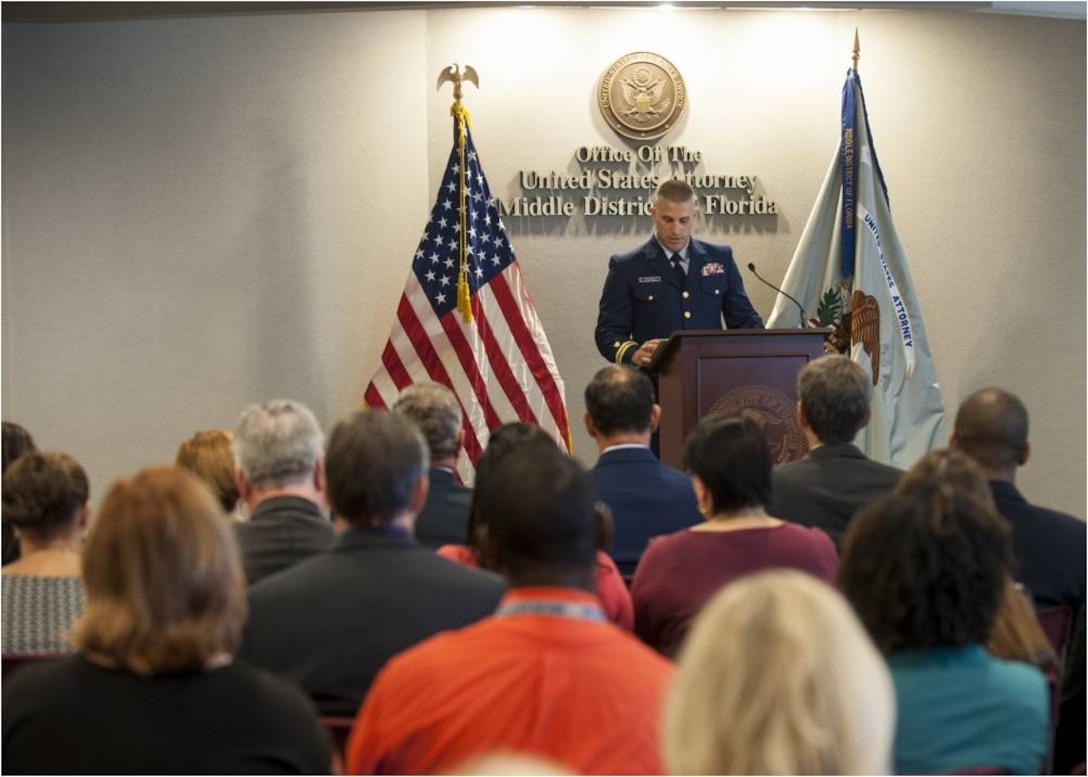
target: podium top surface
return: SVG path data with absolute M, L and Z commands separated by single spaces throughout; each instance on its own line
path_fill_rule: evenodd
M 679 348 L 681 341 L 723 337 L 731 338 L 816 336 L 825 337 L 834 330 L 830 328 L 795 328 L 763 329 L 720 329 L 698 330 L 678 330 L 673 332 L 665 342 L 654 353 L 647 367 L 652 373 Z

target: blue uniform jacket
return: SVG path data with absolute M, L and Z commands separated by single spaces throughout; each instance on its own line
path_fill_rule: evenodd
M 687 329 L 721 329 L 723 315 L 728 328 L 761 328 L 764 323 L 749 301 L 729 246 L 711 244 L 691 238 L 688 250 L 689 267 L 684 287 L 677 281 L 662 248 L 655 238 L 651 238 L 646 244 L 630 252 L 612 257 L 600 300 L 595 337 L 598 349 L 605 358 L 620 364 L 630 364 L 639 345 L 647 340 L 668 337 L 673 331 Z

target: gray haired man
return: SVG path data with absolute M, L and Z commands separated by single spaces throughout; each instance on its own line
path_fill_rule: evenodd
M 327 549 L 333 541 L 332 526 L 327 517 L 326 488 L 323 460 L 324 436 L 312 412 L 302 404 L 291 400 L 275 400 L 249 406 L 243 411 L 234 434 L 233 446 L 238 490 L 251 516 L 250 521 L 234 524 L 249 585 Z
M 857 434 L 869 422 L 871 411 L 872 383 L 864 369 L 843 355 L 829 355 L 811 361 L 800 371 L 797 381 L 797 417 L 808 442 L 809 452 L 804 458 L 778 466 L 773 472 L 771 514 L 785 520 L 822 529 L 840 546 L 848 525 L 855 512 L 870 501 L 891 491 L 902 474 L 901 470 L 869 459 L 852 443 Z
M 419 429 L 426 440 L 429 452 L 429 476 L 430 488 L 425 506 L 415 522 L 415 538 L 428 547 L 437 548 L 444 544 L 462 544 L 466 542 L 469 509 L 472 495 L 471 490 L 457 482 L 455 475 L 457 456 L 463 441 L 462 412 L 457 397 L 447 387 L 429 382 L 409 386 L 391 407 L 394 412 L 411 420 Z

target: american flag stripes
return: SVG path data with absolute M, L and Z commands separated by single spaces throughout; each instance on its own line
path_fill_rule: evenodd
M 467 111 L 455 104 L 455 140 L 436 201 L 412 262 L 412 267 L 379 368 L 364 393 L 368 407 L 390 407 L 404 388 L 416 382 L 433 381 L 453 389 L 464 409 L 464 454 L 459 461 L 459 473 L 467 482 L 489 436 L 489 430 L 505 422 L 519 420 L 534 423 L 553 434 L 564 447 L 570 448 L 569 422 L 564 397 L 564 385 L 484 174 L 469 130 Z M 463 308 L 458 310 L 458 277 L 462 279 Z

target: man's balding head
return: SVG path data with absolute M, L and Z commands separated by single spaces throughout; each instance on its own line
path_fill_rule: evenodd
M 999 388 L 986 388 L 971 394 L 961 405 L 955 418 L 952 445 L 967 454 L 987 470 L 992 472 L 1013 471 L 1028 460 L 1028 413 L 1022 401 L 1011 393 Z
M 656 422 L 659 410 L 655 410 L 653 385 L 645 374 L 630 367 L 613 365 L 604 368 L 596 374 L 585 390 L 585 400 L 591 435 L 607 438 L 623 434 L 649 434 Z

